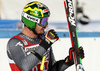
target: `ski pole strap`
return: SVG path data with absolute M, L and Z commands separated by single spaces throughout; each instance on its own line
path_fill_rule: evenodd
M 42 56 L 40 56 L 37 52 L 33 51 L 30 52 L 35 55 L 39 60 L 42 60 Z
M 41 71 L 43 71 L 44 67 L 44 64 L 46 56 L 43 56 L 40 68 Z

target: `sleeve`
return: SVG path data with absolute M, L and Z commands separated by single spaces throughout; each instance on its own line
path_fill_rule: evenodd
M 65 60 L 59 60 L 61 61 L 57 61 L 50 69 L 49 67 L 49 71 L 62 71 L 66 70 L 69 66 L 69 65 L 65 63 Z
M 24 71 L 28 71 L 32 69 L 39 61 L 39 59 L 33 54 L 26 55 L 24 48 L 24 46 L 21 40 L 17 39 L 18 38 L 14 38 L 12 39 L 8 42 L 7 49 L 7 53 L 9 58 L 13 60 L 14 60 L 14 61 L 18 67 L 22 69 Z M 38 52 L 42 57 L 45 51 L 46 53 L 46 51 L 42 46 L 38 46 L 36 50 L 36 52 Z
M 49 69 L 49 71 L 64 71 L 65 70 L 70 66 L 69 63 L 65 63 L 65 58 L 64 60 L 60 60 L 56 62 L 53 52 L 53 50 L 51 48 L 50 55 L 50 59 L 49 66 L 50 64 Z
M 55 62 L 56 64 L 56 61 L 53 53 L 52 46 L 50 49 L 50 58 L 48 68 L 49 68 L 54 65 Z

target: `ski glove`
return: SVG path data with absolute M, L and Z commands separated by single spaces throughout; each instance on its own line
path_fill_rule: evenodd
M 59 38 L 55 31 L 52 29 L 48 31 L 45 36 L 46 40 L 48 43 L 48 44 L 52 43 L 51 44 L 58 40 Z
M 40 44 L 42 46 L 47 50 L 51 45 L 59 39 L 59 38 L 55 31 L 53 30 L 55 29 L 52 29 L 48 31 L 45 35 L 45 39 L 43 40 L 42 41 Z
M 69 57 L 68 55 L 65 59 L 65 63 L 66 63 L 70 66 L 74 64 L 74 62 L 72 52 L 76 50 L 72 47 L 69 49 Z M 78 55 L 82 60 L 84 57 L 84 51 L 82 46 L 81 45 L 78 49 Z

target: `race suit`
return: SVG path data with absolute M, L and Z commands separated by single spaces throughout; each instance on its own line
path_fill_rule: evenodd
M 63 71 L 70 66 L 67 64 L 65 64 L 64 60 L 59 60 L 61 61 L 56 62 L 53 54 L 52 47 L 51 47 L 46 50 L 41 46 L 39 45 L 44 38 L 44 35 L 40 36 L 39 36 L 36 38 L 31 38 L 22 33 L 18 33 L 20 34 L 16 35 L 9 40 L 7 46 L 7 53 L 9 61 L 9 66 L 10 64 L 11 71 L 40 71 L 41 60 L 37 59 L 39 58 L 30 52 L 33 50 L 36 51 L 38 53 L 42 56 L 46 56 L 46 58 L 44 64 L 44 70 L 42 71 Z

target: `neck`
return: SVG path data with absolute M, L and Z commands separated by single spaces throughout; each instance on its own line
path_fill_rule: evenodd
M 37 38 L 38 35 L 34 34 L 32 30 L 29 29 L 25 26 L 23 30 L 22 29 L 22 33 L 31 38 Z

